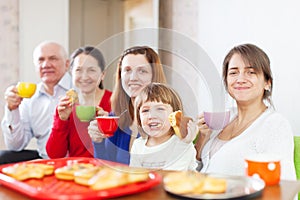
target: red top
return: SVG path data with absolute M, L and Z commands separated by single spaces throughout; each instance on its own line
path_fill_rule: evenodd
M 54 118 L 53 127 L 46 145 L 46 150 L 49 158 L 76 157 L 94 157 L 92 152 L 94 152 L 91 138 L 88 134 L 88 130 L 89 122 L 82 122 L 77 118 L 75 110 L 75 106 L 74 105 L 71 113 L 69 119 L 65 121 L 60 119 L 58 113 L 57 108 Z M 110 99 L 112 92 L 107 90 L 105 90 L 104 94 L 99 104 L 100 107 L 109 112 L 111 111 L 111 106 Z

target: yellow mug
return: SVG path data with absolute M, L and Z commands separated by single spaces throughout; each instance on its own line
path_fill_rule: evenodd
M 29 98 L 33 96 L 36 90 L 36 85 L 35 83 L 27 82 L 18 82 L 17 86 L 18 94 L 20 97 L 25 98 Z

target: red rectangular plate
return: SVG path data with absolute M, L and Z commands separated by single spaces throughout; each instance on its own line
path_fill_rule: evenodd
M 46 176 L 41 179 L 30 179 L 23 181 L 19 181 L 2 173 L 0 173 L 0 183 L 7 187 L 12 189 L 32 198 L 37 199 L 101 199 L 112 198 L 136 193 L 140 192 L 145 191 L 161 183 L 162 177 L 158 174 L 154 172 L 149 172 L 149 181 L 140 182 L 126 185 L 114 188 L 102 190 L 93 190 L 88 187 L 79 185 L 72 181 L 68 181 L 58 180 L 54 175 Z M 65 166 L 69 162 L 87 163 L 91 163 L 95 165 L 108 165 L 115 166 L 118 164 L 110 162 L 97 159 L 93 158 L 62 158 L 60 159 L 53 159 L 43 160 L 27 161 L 33 163 L 39 163 L 50 164 L 54 165 L 55 169 L 59 167 Z M 0 170 L 1 172 L 3 168 L 14 164 L 9 164 L 0 166 Z

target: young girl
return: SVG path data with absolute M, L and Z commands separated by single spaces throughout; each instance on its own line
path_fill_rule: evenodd
M 131 151 L 130 166 L 139 167 L 169 170 L 193 170 L 197 167 L 196 160 L 196 151 L 192 143 L 185 143 L 175 135 L 168 118 L 171 113 L 178 110 L 183 110 L 181 100 L 175 91 L 166 85 L 159 83 L 151 83 L 143 89 L 137 97 L 135 102 L 136 108 L 135 112 L 137 119 L 137 123 L 140 129 L 140 133 L 144 133 L 144 137 L 140 137 L 134 141 Z M 197 126 L 194 122 L 190 120 L 187 126 L 188 132 L 194 131 L 198 131 Z

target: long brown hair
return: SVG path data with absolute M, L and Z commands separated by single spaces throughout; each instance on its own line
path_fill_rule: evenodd
M 135 55 L 140 54 L 145 55 L 145 57 L 149 63 L 151 67 L 152 71 L 152 82 L 166 83 L 166 79 L 160 59 L 158 55 L 152 48 L 145 46 L 135 46 L 125 50 L 122 54 L 119 60 L 116 72 L 115 87 L 114 85 L 113 93 L 111 97 L 111 101 L 112 109 L 117 116 L 127 109 L 129 111 L 124 113 L 120 119 L 120 128 L 124 128 L 129 126 L 132 124 L 134 117 L 134 109 L 133 105 L 131 101 L 131 97 L 127 95 L 122 86 L 121 81 L 121 68 L 123 59 L 126 55 L 131 54 Z

